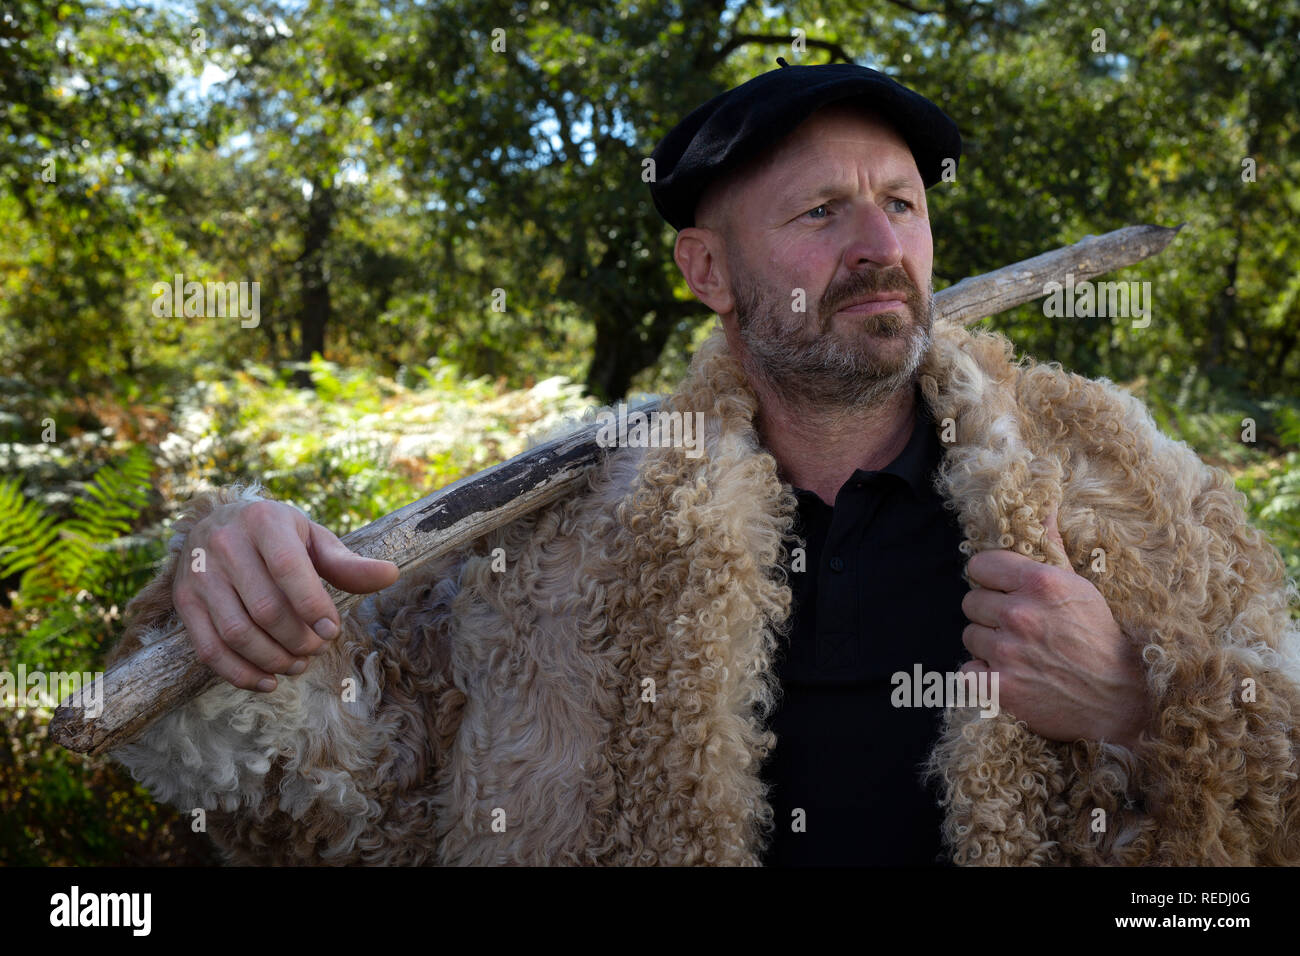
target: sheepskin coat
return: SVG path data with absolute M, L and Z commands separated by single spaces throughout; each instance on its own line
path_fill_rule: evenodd
M 693 458 L 682 448 L 619 448 L 589 472 L 589 490 L 533 513 L 362 601 L 328 651 L 268 695 L 220 685 L 161 720 L 114 754 L 159 798 L 187 811 L 205 807 L 209 831 L 230 862 L 276 864 L 756 864 L 773 820 L 759 768 L 776 741 L 766 725 L 779 691 L 770 670 L 792 608 L 787 569 L 796 500 L 754 431 L 755 397 L 719 329 L 699 350 L 668 408 L 706 414 L 705 452 Z M 1013 357 L 1005 338 L 940 323 L 920 373 L 921 390 L 946 450 L 936 484 L 961 520 L 965 555 L 996 547 L 1069 566 L 1094 583 L 1141 654 L 1156 716 L 1135 750 L 1103 742 L 1051 743 L 1006 713 L 983 719 L 976 708 L 949 710 L 929 762 L 945 813 L 943 839 L 957 864 L 1279 864 L 1300 862 L 1300 640 L 1287 612 L 1294 595 L 1277 551 L 1247 520 L 1231 479 L 1158 431 L 1142 403 L 1112 385 Z M 169 589 L 186 530 L 219 503 L 261 492 L 234 485 L 195 498 L 177 524 L 170 559 L 129 608 L 129 626 L 112 659 L 156 639 L 174 620 Z M 1056 507 L 1066 554 L 1046 540 L 1042 521 Z

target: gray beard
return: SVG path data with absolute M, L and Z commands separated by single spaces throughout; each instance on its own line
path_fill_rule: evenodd
M 811 414 L 854 412 L 876 407 L 901 389 L 911 386 L 932 340 L 933 292 L 923 294 L 898 267 L 883 273 L 860 273 L 824 294 L 818 310 L 818 332 L 810 338 L 806 314 L 791 311 L 789 295 L 783 299 L 770 295 L 746 277 L 736 285 L 736 310 L 740 335 L 750 355 L 744 363 L 748 375 L 759 380 L 787 404 Z M 886 290 L 904 291 L 910 316 L 891 312 L 854 317 L 861 324 L 847 341 L 831 331 L 833 313 L 854 296 Z M 871 340 L 875 337 L 891 339 L 906 336 L 908 348 L 902 357 L 881 356 Z M 917 315 L 918 324 L 909 320 Z

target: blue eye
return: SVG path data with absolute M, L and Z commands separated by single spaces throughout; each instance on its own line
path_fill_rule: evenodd
M 821 219 L 825 217 L 813 215 L 819 210 L 828 213 L 828 204 L 822 203 L 805 213 L 815 219 Z
M 907 211 L 914 208 L 914 204 L 906 200 L 895 198 L 890 201 L 891 204 L 897 203 L 901 204 L 905 207 L 903 211 Z

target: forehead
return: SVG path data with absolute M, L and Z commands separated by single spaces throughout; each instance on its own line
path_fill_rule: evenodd
M 843 104 L 832 104 L 816 112 L 780 142 L 753 171 L 755 180 L 787 179 L 802 173 L 823 172 L 828 167 L 859 168 L 896 178 L 902 175 L 914 176 L 919 186 L 921 178 L 910 149 L 899 131 L 879 114 Z
M 907 181 L 923 199 L 924 185 L 909 146 L 895 127 L 877 113 L 843 103 L 834 103 L 815 112 L 774 146 L 710 183 L 697 205 L 696 221 L 699 225 L 730 228 L 737 221 L 753 220 L 759 207 L 796 202 L 812 187 L 847 188 L 849 181 L 859 181 L 864 171 L 873 183 L 897 185 Z

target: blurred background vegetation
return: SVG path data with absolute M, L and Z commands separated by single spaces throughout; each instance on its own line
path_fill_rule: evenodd
M 525 436 L 595 401 L 672 387 L 712 317 L 688 292 L 671 259 L 672 231 L 655 214 L 641 168 L 660 136 L 700 102 L 776 63 L 850 60 L 885 71 L 942 104 L 966 139 L 957 181 L 931 190 L 936 288 L 1089 235 L 1140 222 L 1188 225 L 1168 251 L 1122 276 L 1153 283 L 1152 324 L 1143 330 L 1109 318 L 1050 320 L 1034 305 L 987 320 L 1029 354 L 1120 383 L 1145 399 L 1162 427 L 1232 474 L 1295 575 L 1300 573 L 1300 272 L 1295 251 L 1300 240 L 1300 10 L 1294 2 L 999 3 L 946 0 L 607 2 L 428 0 L 268 3 L 221 0 L 149 4 L 9 0 L 0 12 L 0 392 L 0 669 L 97 670 L 131 596 L 150 578 L 177 507 L 198 487 L 254 475 L 340 534 L 523 448 Z M 0 707 L 0 863 L 212 863 L 211 844 L 107 761 L 81 759 L 45 742 L 50 707 Z M 260 283 L 260 321 L 155 315 L 153 284 L 185 280 Z

